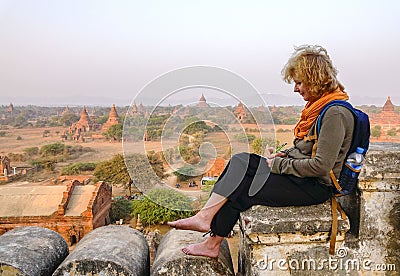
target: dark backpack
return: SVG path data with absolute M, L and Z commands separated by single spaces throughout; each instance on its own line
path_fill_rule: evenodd
M 358 178 L 360 171 L 357 171 L 345 165 L 347 158 L 351 153 L 355 152 L 357 147 L 360 147 L 364 149 L 364 157 L 369 147 L 370 131 L 370 124 L 368 115 L 362 111 L 355 108 L 348 102 L 340 100 L 335 100 L 330 102 L 324 107 L 320 113 L 315 126 L 315 132 L 312 139 L 315 140 L 312 157 L 314 157 L 318 143 L 318 136 L 320 131 L 322 119 L 328 108 L 335 105 L 343 106 L 352 112 L 354 119 L 354 128 L 351 146 L 346 155 L 339 178 L 338 180 L 331 169 L 330 175 L 334 185 L 333 193 L 331 201 L 332 205 L 332 223 L 330 239 L 330 246 L 329 253 L 334 256 L 338 221 L 338 216 L 337 211 L 340 212 L 342 220 L 348 218 L 335 197 L 350 194 L 358 184 Z
M 357 147 L 360 147 L 364 149 L 364 157 L 369 147 L 370 133 L 370 127 L 369 118 L 367 114 L 360 110 L 355 108 L 349 103 L 345 101 L 339 100 L 334 100 L 327 104 L 321 111 L 316 124 L 316 131 L 318 137 L 320 131 L 322 119 L 329 107 L 336 105 L 343 106 L 352 112 L 354 119 L 354 128 L 351 146 L 348 151 L 338 180 L 331 173 L 331 177 L 335 185 L 334 194 L 339 196 L 342 195 L 346 195 L 351 193 L 353 189 L 357 186 L 358 182 L 358 178 L 360 171 L 356 171 L 349 167 L 345 165 L 346 161 L 348 157 L 351 153 L 355 152 Z

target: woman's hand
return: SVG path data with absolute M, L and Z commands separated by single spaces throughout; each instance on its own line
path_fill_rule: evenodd
M 281 151 L 278 152 L 272 155 L 275 157 L 277 156 L 280 157 L 286 157 L 287 155 L 285 152 Z
M 274 153 L 275 149 L 271 147 L 266 149 L 267 157 L 266 162 L 271 169 L 273 160 L 275 157 L 285 157 L 286 155 L 286 153 L 282 151 L 281 151 Z
M 271 157 L 273 153 L 275 150 L 273 147 L 268 147 L 270 148 L 266 148 L 265 153 L 266 157 L 269 158 L 273 158 Z
M 266 160 L 267 164 L 269 168 L 273 168 L 272 167 L 273 158 L 268 157 Z

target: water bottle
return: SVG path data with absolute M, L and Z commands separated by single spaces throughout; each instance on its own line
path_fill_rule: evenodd
M 356 170 L 357 170 L 361 169 L 363 161 L 364 161 L 364 157 L 363 152 L 364 154 L 364 149 L 360 147 L 357 147 L 355 152 L 351 153 L 348 157 L 346 161 L 346 165 L 347 164 Z
M 364 159 L 364 149 L 360 147 L 357 147 L 355 152 L 351 153 L 348 157 L 342 169 L 339 180 L 338 182 L 342 189 L 340 192 L 342 194 L 348 194 L 357 186 L 358 182 L 358 176 L 361 171 Z

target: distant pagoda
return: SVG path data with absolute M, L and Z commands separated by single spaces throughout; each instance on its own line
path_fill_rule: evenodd
M 381 111 L 377 113 L 370 116 L 370 120 L 371 124 L 380 125 L 392 125 L 392 126 L 396 125 L 400 125 L 400 114 L 395 112 L 395 107 L 392 102 L 389 95 Z
M 199 100 L 198 105 L 197 103 L 197 107 L 204 107 L 202 108 L 206 107 L 210 107 L 209 106 L 207 103 L 205 98 L 203 94 L 202 94 L 200 99 Z
M 89 116 L 87 112 L 86 107 L 83 107 L 80 117 L 79 121 L 71 125 L 68 131 L 68 133 L 72 134 L 72 139 L 76 141 L 84 141 L 84 135 L 86 132 L 99 130 L 98 129 L 97 125 L 93 124 L 90 120 Z
M 116 110 L 115 105 L 116 104 L 113 104 L 110 111 L 108 120 L 107 121 L 102 127 L 101 131 L 103 132 L 107 132 L 108 129 L 113 125 L 115 125 L 119 123 L 119 117 Z
M 70 110 L 68 105 L 67 104 L 64 110 L 61 114 L 62 115 L 64 115 L 70 113 Z
M 238 106 L 237 107 L 234 111 L 234 115 L 236 116 L 238 120 L 242 122 L 247 116 L 247 112 L 242 103 L 243 102 L 239 102 Z

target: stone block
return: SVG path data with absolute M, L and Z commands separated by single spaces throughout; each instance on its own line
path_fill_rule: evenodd
M 257 205 L 242 213 L 240 217 L 240 223 L 245 235 L 253 242 L 261 244 L 292 243 L 315 242 L 326 242 L 329 238 L 329 233 L 331 229 L 332 218 L 330 202 L 327 202 L 322 204 L 309 206 L 275 207 L 262 206 Z M 338 212 L 338 241 L 343 239 L 344 233 L 348 231 L 350 226 L 348 219 L 342 220 Z
M 380 179 L 391 179 L 389 178 L 395 179 L 400 177 L 400 152 L 393 151 L 395 152 L 368 152 L 365 159 L 363 169 L 360 175 L 364 180 L 373 179 L 375 180 Z
M 113 225 L 98 228 L 92 231 L 81 240 L 73 251 L 55 271 L 54 276 L 75 275 L 135 275 L 140 276 L 149 275 L 150 270 L 149 263 L 149 249 L 145 238 L 140 232 L 127 226 L 119 226 Z
M 322 204 L 309 206 L 274 207 L 262 206 L 254 206 L 241 214 L 239 221 L 241 228 L 239 250 L 239 271 L 244 275 L 288 275 L 295 272 L 293 268 L 296 264 L 289 264 L 288 260 L 300 261 L 299 265 L 297 269 L 302 270 L 302 261 L 306 262 L 305 266 L 313 266 L 314 263 L 308 264 L 308 260 L 329 259 L 329 242 L 332 220 L 330 201 Z M 350 228 L 349 219 L 342 220 L 339 214 L 337 241 L 336 248 L 343 242 L 346 233 Z M 320 264 L 316 263 L 314 272 Z M 314 268 L 310 267 L 310 272 Z
M 43 276 L 51 275 L 68 254 L 68 246 L 65 240 L 57 233 L 46 228 L 29 226 L 16 228 L 0 236 L 0 275 Z
M 158 248 L 156 257 L 153 264 L 152 271 L 152 275 L 157 275 L 170 276 L 174 275 L 178 276 L 183 275 L 201 276 L 218 275 L 234 275 L 234 270 L 228 244 L 226 240 L 223 241 L 218 258 L 213 258 L 185 255 L 181 250 L 182 248 L 193 243 L 198 243 L 204 240 L 201 233 L 193 231 L 179 230 L 172 229 L 163 238 Z

